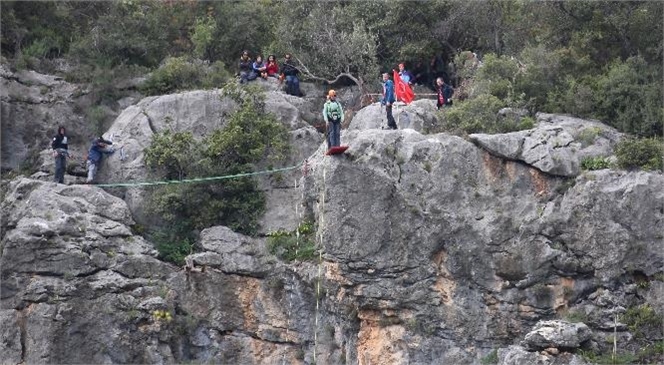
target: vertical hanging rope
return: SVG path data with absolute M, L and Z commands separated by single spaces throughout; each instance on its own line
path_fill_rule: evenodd
M 319 212 L 320 222 L 318 232 L 319 230 L 319 255 L 318 276 L 316 288 L 316 296 L 315 319 L 314 339 L 313 362 L 316 363 L 317 338 L 319 323 L 320 290 L 321 286 L 322 266 L 322 254 L 324 246 L 323 245 L 323 238 L 325 223 L 324 217 L 325 207 L 326 175 L 326 171 L 325 156 L 323 162 L 323 175 L 322 194 L 321 201 L 319 204 Z
M 293 303 L 293 287 L 289 294 L 289 305 L 287 314 L 286 333 L 286 339 L 288 342 L 289 336 L 289 332 L 291 320 L 291 316 Z M 297 257 L 299 249 L 300 240 L 299 223 L 296 229 L 296 242 L 295 257 Z M 302 222 L 300 209 L 298 209 L 299 203 L 296 199 L 295 211 L 295 215 L 297 219 L 297 222 Z M 295 275 L 297 268 L 296 266 L 293 266 L 293 270 L 291 280 L 292 285 L 295 285 L 296 280 Z M 286 365 L 286 360 L 285 358 L 286 352 L 284 351 L 282 358 L 282 365 Z M 294 188 L 295 187 L 296 192 L 298 187 L 298 182 L 295 178 Z M 303 183 L 302 186 L 302 195 L 301 193 L 302 200 L 300 201 L 304 201 L 304 196 Z

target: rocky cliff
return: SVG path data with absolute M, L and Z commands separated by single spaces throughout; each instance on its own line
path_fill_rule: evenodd
M 351 148 L 342 156 L 323 156 L 322 137 L 308 125 L 305 102 L 273 90 L 267 93 L 281 121 L 290 126 L 297 153 L 292 162 L 308 157 L 307 169 L 292 172 L 282 185 L 262 184 L 271 195 L 263 232 L 294 228 L 304 221 L 313 222 L 313 233 L 295 240 L 301 245 L 314 244 L 316 250 L 291 262 L 282 258 L 269 236 L 247 237 L 220 226 L 203 230 L 185 269 L 158 260 L 152 244 L 138 235 L 135 214 L 140 211 L 140 191 L 112 195 L 96 186 L 62 185 L 25 178 L 10 181 L 3 199 L 0 358 L 3 364 L 42 363 L 404 364 L 458 363 L 545 364 L 579 364 L 611 353 L 614 339 L 621 355 L 630 354 L 655 362 L 661 359 L 664 271 L 662 250 L 664 207 L 663 174 L 606 170 L 581 173 L 579 163 L 584 156 L 610 156 L 620 134 L 600 123 L 541 113 L 533 130 L 500 135 L 472 135 L 467 139 L 445 134 L 423 135 L 436 117 L 428 101 L 401 108 L 400 131 L 381 130 L 380 107 L 375 103 L 357 113 L 341 140 Z M 191 130 L 199 136 L 222 123 L 233 106 L 210 90 L 147 98 L 124 110 L 109 131 L 126 148 L 127 160 L 108 159 L 104 179 L 142 179 L 142 149 L 156 130 Z

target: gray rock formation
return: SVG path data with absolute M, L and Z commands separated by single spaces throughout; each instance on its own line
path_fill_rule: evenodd
M 591 338 L 591 330 L 583 323 L 573 323 L 557 320 L 543 321 L 536 324 L 533 330 L 526 335 L 524 341 L 525 347 L 531 350 L 542 350 L 547 348 L 568 349 L 576 349 Z
M 201 243 L 205 251 L 192 256 L 193 270 L 182 270 L 156 259 L 152 245 L 131 232 L 132 219 L 128 207 L 122 200 L 92 186 L 68 186 L 26 179 L 12 181 L 2 204 L 2 211 L 8 213 L 2 223 L 2 236 L 0 318 L 3 324 L 0 333 L 0 353 L 3 364 L 90 363 L 172 363 L 197 362 L 253 364 L 296 363 L 311 357 L 309 348 L 314 329 L 312 321 L 314 306 L 312 279 L 316 268 L 306 264 L 291 268 L 280 265 L 265 252 L 264 242 L 236 234 L 223 227 L 213 227 L 203 232 Z
M 437 123 L 436 110 L 436 103 L 434 100 L 420 99 L 408 105 L 401 103 L 393 107 L 393 115 L 399 129 L 412 129 L 421 132 L 425 131 Z M 387 123 L 385 107 L 378 103 L 374 103 L 357 112 L 354 117 L 348 129 L 349 130 L 359 130 L 387 128 Z
M 287 263 L 268 253 L 265 238 L 240 236 L 223 226 L 204 229 L 185 270 L 157 260 L 154 245 L 131 231 L 135 220 L 131 198 L 119 199 L 94 186 L 67 186 L 27 179 L 12 180 L 3 191 L 1 236 L 0 357 L 7 363 L 140 363 L 337 364 L 341 363 L 382 364 L 481 363 L 494 349 L 499 364 L 583 364 L 576 348 L 587 342 L 596 353 L 608 353 L 607 338 L 617 331 L 623 351 L 635 351 L 642 342 L 631 332 L 638 331 L 649 340 L 661 338 L 661 298 L 664 261 L 661 228 L 664 217 L 664 177 L 661 173 L 602 170 L 562 177 L 556 171 L 573 171 L 573 162 L 546 169 L 506 155 L 515 151 L 510 135 L 487 138 L 487 147 L 502 137 L 506 145 L 495 150 L 446 134 L 424 135 L 413 129 L 379 130 L 368 111 L 355 115 L 357 125 L 343 132 L 342 141 L 351 147 L 343 156 L 324 156 L 320 135 L 304 126 L 306 118 L 290 108 L 300 101 L 277 93 L 271 96 L 283 122 L 291 127 L 298 158 L 308 157 L 309 171 L 305 177 L 298 168 L 280 182 L 261 182 L 272 194 L 267 227 L 293 229 L 305 216 L 315 221 L 316 250 L 310 259 Z M 140 179 L 143 148 L 155 129 L 192 130 L 199 136 L 224 123 L 224 113 L 233 109 L 210 90 L 145 99 L 124 112 L 110 132 L 125 149 L 127 160 L 107 159 L 106 178 Z M 539 126 L 519 140 L 569 135 L 569 146 L 589 144 L 570 156 L 577 159 L 586 153 L 609 153 L 618 136 L 596 124 L 539 114 Z M 625 314 L 641 307 L 653 322 L 637 329 Z M 576 331 L 554 331 L 548 324 L 572 315 L 582 318 L 583 324 L 564 324 Z
M 153 134 L 169 130 L 174 132 L 189 131 L 198 139 L 217 129 L 224 128 L 230 115 L 237 109 L 237 105 L 228 97 L 223 97 L 220 90 L 194 91 L 146 98 L 124 110 L 105 135 L 116 142 L 117 148 L 121 148 L 126 158 L 122 160 L 118 152 L 103 163 L 98 180 L 106 183 L 146 181 L 149 177 L 144 161 L 144 149 L 150 145 Z M 323 136 L 306 122 L 311 118 L 311 106 L 306 100 L 281 93 L 268 91 L 266 95 L 266 110 L 275 114 L 279 120 L 291 131 L 291 144 L 294 148 L 289 160 L 283 162 L 284 166 L 299 164 L 315 150 L 323 141 Z M 264 178 L 260 179 L 262 188 L 267 191 L 268 209 L 261 224 L 264 232 L 280 229 L 294 229 L 297 225 L 295 214 L 291 213 L 298 195 L 294 188 L 294 182 L 301 174 L 300 168 L 284 173 L 278 182 Z M 145 192 L 143 188 L 128 188 L 119 193 L 127 202 L 136 219 L 142 222 L 149 222 L 149 214 L 144 211 Z M 256 81 L 262 83 L 268 88 L 272 81 Z M 267 169 L 267 164 L 259 167 Z
M 558 115 L 540 113 L 537 115 L 538 125 L 534 129 L 503 134 L 490 135 L 484 134 L 473 134 L 469 136 L 470 140 L 497 156 L 512 160 L 521 161 L 538 169 L 543 172 L 553 175 L 572 177 L 578 175 L 580 171 L 580 164 L 583 158 L 601 156 L 608 157 L 613 153 L 613 149 L 622 136 L 616 130 L 599 122 L 587 121 L 575 118 Z
M 498 350 L 498 365 L 563 365 L 583 365 L 588 364 L 582 357 L 568 353 L 559 354 L 551 350 L 555 355 L 546 351 L 538 352 L 531 352 L 527 351 L 522 347 L 517 345 L 513 345 L 506 348 Z

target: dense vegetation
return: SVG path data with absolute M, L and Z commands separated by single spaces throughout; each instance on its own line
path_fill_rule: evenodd
M 52 68 L 54 59 L 66 58 L 73 66 L 69 78 L 92 81 L 111 75 L 129 74 L 164 67 L 152 77 L 145 89 L 148 94 L 219 85 L 236 71 L 236 60 L 243 49 L 264 54 L 291 52 L 302 62 L 303 75 L 310 79 L 359 83 L 368 89 L 378 90 L 379 72 L 393 69 L 397 62 L 405 61 L 410 68 L 448 77 L 458 89 L 458 95 L 478 104 L 524 107 L 532 111 L 559 112 L 601 120 L 623 131 L 642 137 L 661 136 L 663 115 L 662 100 L 662 21 L 664 7 L 661 3 L 628 1 L 620 2 L 539 2 L 520 0 L 457 1 L 437 0 L 424 2 L 367 0 L 330 2 L 265 0 L 256 2 L 238 1 L 209 2 L 193 0 L 181 1 L 124 0 L 115 2 L 2 2 L 2 55 L 16 67 Z M 483 68 L 467 67 L 465 54 L 477 53 L 483 61 Z M 476 106 L 464 106 L 472 120 Z M 197 59 L 205 61 L 206 69 Z

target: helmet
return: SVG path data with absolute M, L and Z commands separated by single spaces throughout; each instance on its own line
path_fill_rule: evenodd
M 328 95 L 328 97 L 336 96 L 336 91 L 334 90 L 329 90 Z

